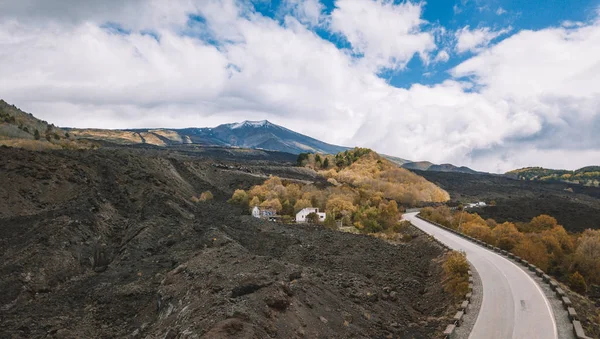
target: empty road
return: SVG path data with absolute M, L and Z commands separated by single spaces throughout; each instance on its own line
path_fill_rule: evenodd
M 483 287 L 483 296 L 481 308 L 479 314 L 469 338 L 476 339 L 558 339 L 556 324 L 551 306 L 543 292 L 534 280 L 516 264 L 504 257 L 423 220 L 416 217 L 417 212 L 404 214 L 404 218 L 410 221 L 417 227 L 441 241 L 454 250 L 464 251 L 468 259 L 479 273 Z

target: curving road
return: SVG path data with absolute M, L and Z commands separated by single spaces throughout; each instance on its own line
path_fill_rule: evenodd
M 483 289 L 483 299 L 479 314 L 469 338 L 476 339 L 536 339 L 558 339 L 557 328 L 552 309 L 549 302 L 538 285 L 529 275 L 513 262 L 498 254 L 416 217 L 417 212 L 404 214 L 404 219 L 411 221 L 414 225 L 444 243 L 452 249 L 466 252 L 467 258 L 477 270 L 482 281 Z

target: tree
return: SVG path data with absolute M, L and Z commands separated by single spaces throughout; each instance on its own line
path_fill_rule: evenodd
M 526 229 L 527 232 L 534 232 L 538 233 L 552 228 L 558 225 L 558 223 L 556 219 L 548 215 L 543 214 L 533 218 Z
M 544 271 L 548 271 L 549 261 L 549 256 L 546 250 L 546 247 L 537 234 L 528 234 L 522 237 L 521 237 L 517 244 L 512 248 L 512 252 L 518 256 L 532 263 L 537 266 Z
M 266 209 L 272 209 L 278 212 L 282 210 L 282 206 L 281 202 L 277 199 L 270 199 L 265 201 L 260 204 L 260 207 Z
M 230 198 L 228 201 L 229 203 L 236 204 L 244 207 L 248 205 L 248 201 L 249 199 L 248 195 L 244 190 L 238 189 L 233 193 L 231 200 Z
M 569 287 L 574 291 L 581 294 L 585 294 L 587 291 L 587 285 L 583 276 L 577 271 L 576 270 L 569 278 Z
M 290 202 L 289 200 L 284 200 L 283 204 L 282 202 L 282 207 L 281 214 L 283 215 L 287 215 L 292 216 L 295 214 L 294 207 Z
M 326 216 L 324 223 L 324 226 L 329 229 L 333 229 L 333 230 L 337 229 L 337 226 L 335 218 L 332 213 L 327 213 Z
M 65 138 L 69 139 L 70 138 L 70 134 L 68 133 L 69 132 L 65 133 Z
M 312 207 L 312 202 L 311 204 L 310 200 L 304 199 L 300 199 L 295 203 L 294 208 L 295 213 L 296 213 L 303 209 L 308 207 Z
M 594 230 L 588 229 L 583 232 L 579 240 L 579 243 L 575 251 L 574 262 L 579 272 L 587 278 L 588 283 L 596 284 L 600 284 L 600 230 Z
M 324 161 L 323 160 L 322 168 L 327 169 L 329 166 L 329 158 L 326 157 Z
M 350 214 L 356 211 L 356 208 L 348 197 L 340 195 L 331 195 L 328 200 L 326 204 L 326 211 L 329 213 L 333 213 L 335 218 L 346 214 Z
M 309 153 L 300 153 L 297 158 L 297 166 L 304 167 L 308 161 L 309 155 Z
M 491 231 L 497 246 L 504 250 L 511 251 L 513 247 L 517 244 L 519 240 L 521 235 L 514 224 L 509 222 L 506 222 L 497 226 Z
M 306 220 L 308 223 L 317 224 L 320 222 L 319 215 L 313 211 L 306 216 Z
M 400 215 L 396 201 L 392 200 L 387 203 L 381 202 L 378 207 L 379 211 L 379 222 L 383 227 L 385 229 L 391 228 L 398 223 L 399 219 L 400 219 Z
M 256 196 L 250 200 L 249 204 L 248 204 L 250 208 L 252 208 L 260 205 L 260 199 Z
M 35 128 L 34 135 L 35 140 L 40 140 L 41 136 L 40 138 L 40 134 L 38 130 L 36 129 Z

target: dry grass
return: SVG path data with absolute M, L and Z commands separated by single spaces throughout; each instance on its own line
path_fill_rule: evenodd
M 70 132 L 74 137 L 83 138 L 94 138 L 108 140 L 113 142 L 122 143 L 142 143 L 142 140 L 139 134 L 135 132 L 112 130 L 88 129 L 75 129 Z
M 164 141 L 159 138 L 159 137 L 152 133 L 141 133 L 141 135 L 144 139 L 147 144 L 150 144 L 158 146 L 164 146 L 166 145 Z

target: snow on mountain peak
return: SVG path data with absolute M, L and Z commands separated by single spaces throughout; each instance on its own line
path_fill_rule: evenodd
M 230 125 L 230 129 L 235 129 L 243 127 L 253 127 L 257 128 L 259 127 L 263 127 L 269 124 L 270 124 L 267 120 L 255 121 L 250 121 L 246 120 L 240 123 L 234 123 Z

